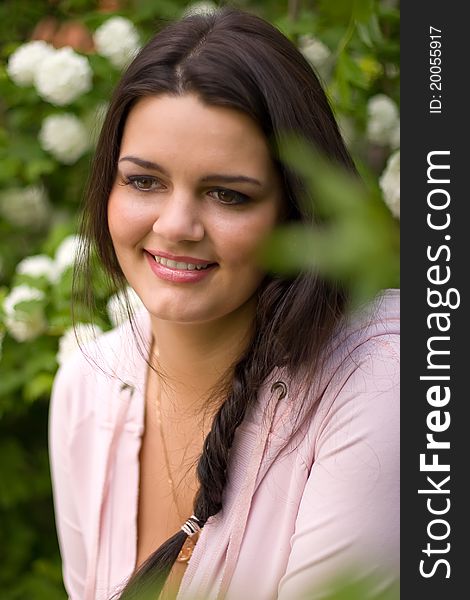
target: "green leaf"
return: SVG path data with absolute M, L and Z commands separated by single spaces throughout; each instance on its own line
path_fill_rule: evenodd
M 44 157 L 31 160 L 24 167 L 24 173 L 26 181 L 30 183 L 36 182 L 40 177 L 42 175 L 49 174 L 53 173 L 58 166 L 57 162 L 49 158 Z
M 13 281 L 14 286 L 18 286 L 24 284 L 44 292 L 48 291 L 50 287 L 50 283 L 48 279 L 45 275 L 36 276 L 27 274 L 15 274 Z M 20 304 L 17 305 L 19 308 Z M 37 301 L 33 301 L 36 303 Z
M 2 401 L 8 397 L 11 393 L 15 392 L 22 387 L 25 381 L 25 377 L 21 372 L 17 371 L 9 371 L 5 372 L 2 372 L 2 375 L 0 379 L 0 398 Z M 3 411 L 2 407 L 0 405 L 0 418 L 1 418 Z
M 317 0 L 317 7 L 318 13 L 322 15 L 329 20 L 333 22 L 338 22 L 347 23 L 355 10 L 355 0 Z
M 344 50 L 340 55 L 337 62 L 337 68 L 340 74 L 341 78 L 359 88 L 364 89 L 368 89 L 368 79 L 364 72 L 356 61 Z
M 344 52 L 340 54 L 340 55 L 336 63 L 335 76 L 333 84 L 336 83 L 336 86 L 339 97 L 338 99 L 341 103 L 343 107 L 347 109 L 351 106 L 351 90 L 347 72 L 346 62 L 344 58 Z
M 275 26 L 281 30 L 284 34 L 292 40 L 295 41 L 298 36 L 303 35 L 311 34 L 315 32 L 318 25 L 318 18 L 317 14 L 310 11 L 302 10 L 297 20 L 292 20 L 288 14 L 283 15 L 274 21 Z
M 300 175 L 308 189 L 308 193 L 304 201 L 311 203 L 310 209 L 317 224 L 300 224 L 280 226 L 266 242 L 260 252 L 260 259 L 263 265 L 272 271 L 291 274 L 311 270 L 321 273 L 324 277 L 343 282 L 350 288 L 354 301 L 361 302 L 370 298 L 385 287 L 397 287 L 399 275 L 399 233 L 397 225 L 382 201 L 377 189 L 366 188 L 357 176 L 326 159 L 301 139 L 288 136 L 279 139 L 281 159 L 294 171 Z
M 353 5 L 353 16 L 355 20 L 361 23 L 367 23 L 372 16 L 374 12 L 374 0 L 354 0 Z
M 26 383 L 23 392 L 24 399 L 30 402 L 35 401 L 42 397 L 48 398 L 50 395 L 54 378 L 54 375 L 50 373 L 40 373 Z
M 42 311 L 47 301 L 45 298 L 44 299 L 30 300 L 26 300 L 19 302 L 15 305 L 15 312 L 21 313 L 29 316 L 36 315 Z

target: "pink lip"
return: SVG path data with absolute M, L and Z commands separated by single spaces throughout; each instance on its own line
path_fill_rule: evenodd
M 216 264 L 209 261 L 188 256 L 181 256 L 173 255 L 163 251 L 150 249 L 146 249 L 146 252 L 154 256 L 158 256 L 179 262 L 184 262 L 199 265 Z
M 195 283 L 200 281 L 210 275 L 217 266 L 217 263 L 212 264 L 203 270 L 185 270 L 169 268 L 155 261 L 152 254 L 147 251 L 145 253 L 150 267 L 154 274 L 161 279 L 175 283 Z M 174 260 L 179 260 L 182 262 L 190 262 L 193 264 L 210 264 L 206 261 L 202 261 L 194 262 L 197 259 L 180 257 L 174 258 L 170 255 L 165 255 L 160 253 L 156 253 L 157 255 Z

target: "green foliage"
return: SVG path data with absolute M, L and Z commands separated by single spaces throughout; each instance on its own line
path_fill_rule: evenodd
M 47 449 L 47 418 L 49 397 L 58 362 L 59 341 L 71 326 L 71 270 L 62 252 L 77 228 L 77 216 L 101 115 L 121 72 L 108 59 L 93 52 L 86 55 L 93 75 L 93 88 L 65 106 L 52 105 L 41 98 L 33 85 L 20 87 L 8 76 L 7 61 L 15 50 L 29 39 L 37 23 L 47 15 L 61 22 L 76 20 L 92 32 L 113 15 L 97 10 L 97 0 L 4 0 L 0 5 L 0 209 L 0 456 L 0 588 L 4 600 L 57 600 L 65 598 L 53 516 Z M 309 182 L 309 190 L 322 225 L 314 230 L 290 228 L 276 233 L 264 258 L 272 269 L 292 271 L 301 268 L 317 268 L 328 276 L 349 281 L 357 300 L 398 282 L 398 225 L 386 208 L 377 182 L 395 146 L 387 139 L 371 142 L 367 136 L 369 100 L 380 93 L 399 103 L 399 13 L 392 3 L 375 0 L 307 0 L 296 2 L 238 0 L 230 4 L 252 11 L 272 21 L 301 48 L 322 78 L 365 185 L 338 171 L 297 140 L 283 145 L 285 160 Z M 92 143 L 75 161 L 61 162 L 38 142 L 44 118 L 67 113 L 79 119 Z M 189 3 L 185 0 L 122 0 L 119 14 L 133 21 L 143 43 L 164 23 L 179 16 Z M 112 326 L 105 308 L 111 291 L 98 266 L 93 275 L 96 304 L 94 320 L 104 331 Z M 11 293 L 22 285 L 37 291 L 42 297 L 23 297 L 11 311 Z M 337 593 L 335 600 L 352 600 L 366 597 L 360 587 L 350 587 Z M 32 270 L 17 272 L 22 260 L 39 255 L 43 257 Z M 87 313 L 78 305 L 79 320 L 88 321 Z
M 383 589 L 372 576 L 364 579 L 357 580 L 353 572 L 349 572 L 337 577 L 331 586 L 331 592 L 325 596 L 325 600 L 399 600 L 400 596 L 398 584 Z
M 273 270 L 292 274 L 302 270 L 312 270 L 320 272 L 326 277 L 346 282 L 351 288 L 353 303 L 360 304 L 370 299 L 382 289 L 399 286 L 399 243 L 398 228 L 382 200 L 377 186 L 369 189 L 354 175 L 329 162 L 301 139 L 287 138 L 281 142 L 281 158 L 307 182 L 309 194 L 304 199 L 318 224 L 314 227 L 299 225 L 283 226 L 274 233 L 264 248 L 263 257 L 265 265 Z

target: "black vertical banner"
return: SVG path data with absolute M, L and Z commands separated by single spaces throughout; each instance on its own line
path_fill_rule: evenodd
M 402 547 L 401 556 L 402 572 L 401 599 L 454 599 L 468 597 L 470 520 L 467 515 L 470 508 L 470 423 L 469 415 L 470 337 L 469 293 L 470 263 L 470 200 L 467 181 L 470 177 L 468 67 L 470 31 L 467 4 L 429 0 L 425 2 L 402 2 L 401 7 L 401 70 L 402 74 L 401 109 L 402 321 Z

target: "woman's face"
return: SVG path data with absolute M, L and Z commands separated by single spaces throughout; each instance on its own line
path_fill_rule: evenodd
M 259 286 L 264 274 L 256 263 L 255 252 L 260 242 L 279 220 L 282 209 L 282 191 L 263 133 L 248 116 L 232 109 L 206 105 L 192 93 L 181 96 L 162 95 L 142 99 L 133 107 L 126 121 L 120 152 L 116 179 L 109 198 L 108 211 L 109 228 L 115 251 L 124 275 L 154 317 L 184 323 L 204 322 L 228 316 L 246 304 Z

